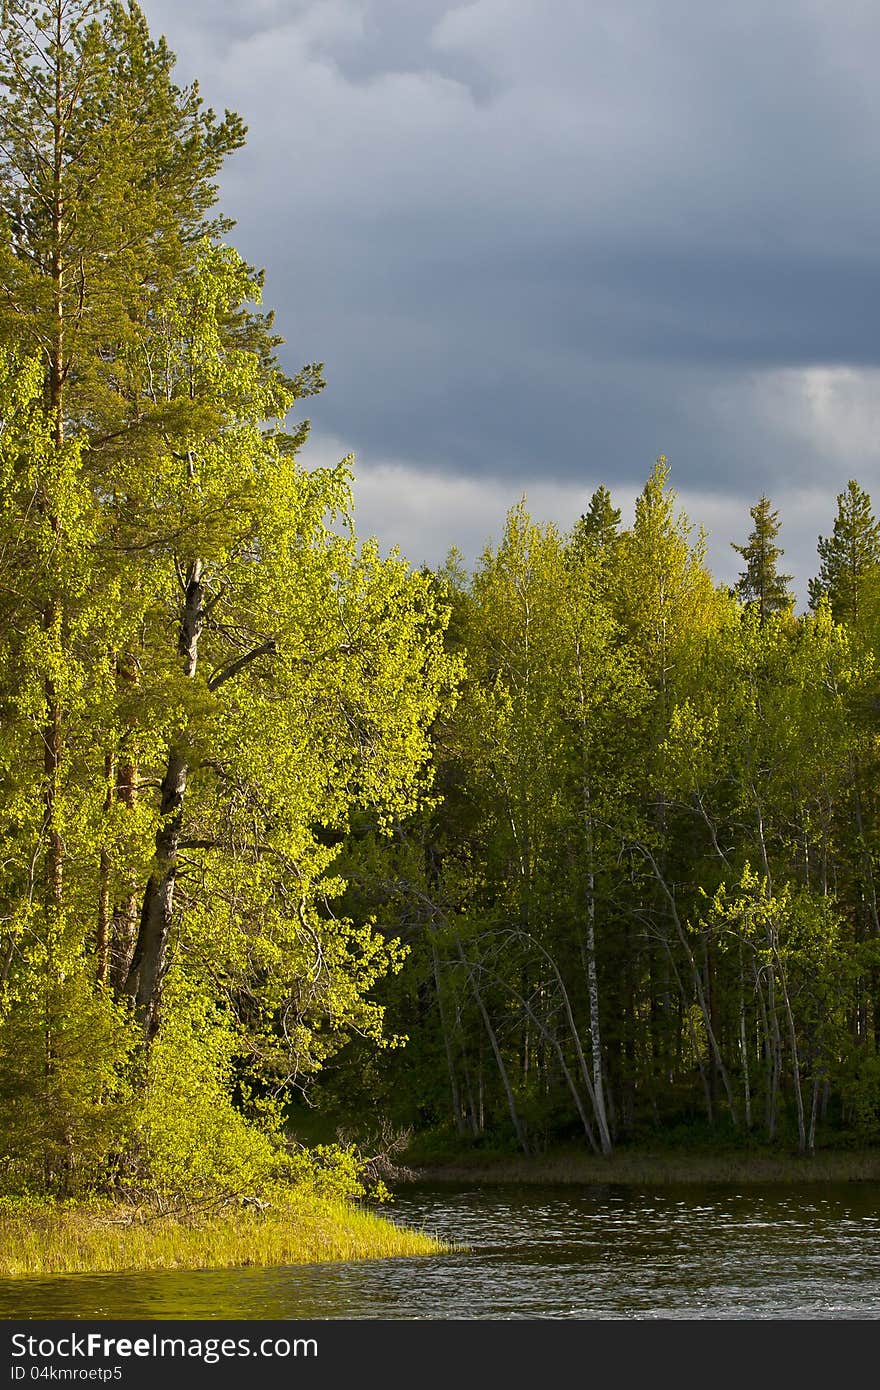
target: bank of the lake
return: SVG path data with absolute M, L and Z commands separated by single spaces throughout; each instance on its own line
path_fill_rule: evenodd
M 265 1208 L 246 1206 L 212 1211 L 160 1214 L 104 1201 L 77 1203 L 22 1201 L 0 1203 L 0 1278 L 9 1276 L 222 1269 L 236 1267 L 305 1264 L 441 1254 L 451 1248 L 421 1230 L 403 1226 L 388 1217 L 341 1200 L 291 1195 L 268 1204 Z
M 463 1152 L 440 1161 L 411 1165 L 408 1176 L 416 1182 L 484 1185 L 507 1184 L 609 1184 L 638 1187 L 650 1187 L 687 1184 L 732 1184 L 741 1185 L 880 1182 L 880 1149 L 820 1151 L 809 1157 L 781 1152 L 736 1150 L 711 1152 L 695 1152 L 640 1149 L 619 1151 L 606 1158 L 572 1150 L 553 1151 L 534 1156 L 482 1154 L 477 1151 Z

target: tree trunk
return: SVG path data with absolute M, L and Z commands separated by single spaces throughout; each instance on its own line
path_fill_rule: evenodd
M 702 1013 L 711 1057 L 720 1075 L 727 1099 L 732 1122 L 735 1128 L 739 1125 L 737 1109 L 729 1076 L 717 1040 L 699 968 L 693 954 L 681 921 L 675 897 L 660 869 L 654 856 L 646 846 L 637 846 L 651 865 L 654 874 L 666 897 L 679 941 L 689 965 L 698 1003 Z M 673 957 L 669 951 L 669 961 Z
M 63 841 L 57 826 L 57 805 L 62 745 L 62 726 L 61 713 L 54 682 L 49 677 L 43 682 L 47 717 L 43 732 L 44 753 L 43 832 L 46 843 L 45 876 L 46 902 L 47 911 L 55 920 L 60 911 L 63 897 Z M 53 601 L 44 614 L 44 627 L 54 626 L 57 609 Z
M 519 932 L 518 935 L 539 951 L 549 964 L 558 986 L 583 1081 L 597 1120 L 597 1126 L 600 1130 L 600 1142 L 603 1155 L 608 1156 L 613 1152 L 606 1121 L 603 1128 L 599 1123 L 599 1114 L 592 1074 L 586 1060 L 568 992 L 556 961 L 550 953 L 537 938 L 526 932 Z
M 795 1097 L 798 1127 L 799 1153 L 803 1155 L 807 1149 L 805 1115 L 795 1023 L 789 995 L 784 967 L 777 948 L 773 947 L 780 974 L 780 982 L 788 1027 L 791 1052 L 792 1074 Z
M 99 984 L 105 984 L 108 978 L 111 911 L 110 879 L 111 875 L 111 857 L 105 844 L 100 850 L 99 861 L 99 893 L 96 941 L 96 979 Z M 113 798 L 114 759 L 112 753 L 108 753 L 105 758 L 105 776 L 107 785 L 104 802 L 104 811 L 107 815 L 112 808 Z
M 807 1152 L 811 1157 L 815 1151 L 815 1140 L 819 1098 L 821 1083 L 817 1075 L 813 1080 L 809 1127 L 807 1138 Z
M 776 1134 L 778 1089 L 781 1067 L 781 1041 L 776 1004 L 774 971 L 772 965 L 768 973 L 768 989 L 767 1010 L 769 1023 L 768 1044 L 770 1058 L 769 1079 L 767 1099 L 767 1140 L 774 1141 Z
M 490 1018 L 475 978 L 473 968 L 467 960 L 460 941 L 458 947 L 460 958 L 467 970 L 470 986 L 479 1010 L 499 1070 L 506 1096 L 511 1119 L 517 1139 L 525 1155 L 529 1156 L 530 1152 L 525 1133 L 517 1108 L 510 1080 Z
M 136 885 L 133 879 L 129 885 L 129 890 L 123 900 L 115 904 L 113 911 L 110 957 L 110 979 L 114 989 L 118 995 L 124 994 L 137 938 L 138 908 Z M 119 802 L 129 810 L 134 810 L 136 799 L 136 769 L 133 763 L 127 761 L 120 766 L 116 791 Z
M 600 1151 L 582 1099 L 565 1058 L 561 1044 L 556 1034 L 550 1030 L 548 1024 L 540 1019 L 524 997 L 510 985 L 505 985 L 535 1025 L 541 1035 L 553 1048 L 564 1078 L 571 1094 L 586 1137 L 594 1153 L 599 1155 Z
M 450 1086 L 453 1115 L 458 1137 L 464 1137 L 466 1130 L 465 1122 L 461 1104 L 460 1093 L 456 1071 L 451 1038 L 448 1027 L 444 1005 L 438 957 L 436 947 L 432 938 L 431 945 L 434 978 L 437 1000 Z
M 739 978 L 740 994 L 739 1007 L 740 1041 L 743 1072 L 744 1107 L 745 1125 L 748 1132 L 752 1127 L 751 1090 L 748 1048 L 744 972 L 742 952 L 742 947 L 740 943 L 739 954 Z
M 124 993 L 136 941 L 138 916 L 137 885 L 133 876 L 129 875 L 127 890 L 112 906 L 107 953 L 109 981 L 118 996 Z M 126 746 L 126 735 L 132 735 L 136 726 L 136 718 L 130 713 L 126 722 L 126 733 L 120 741 L 118 756 L 108 759 L 108 791 L 105 807 L 109 811 L 114 801 L 130 812 L 134 811 L 136 804 L 137 769 Z M 132 652 L 117 654 L 114 664 L 117 687 L 123 700 L 130 698 L 131 688 L 138 684 L 137 662 Z M 116 774 L 110 782 L 111 773 Z
M 703 1090 L 709 1126 L 714 1125 L 715 1111 L 715 1100 L 712 1087 L 701 1054 L 701 1048 L 688 1004 L 683 982 L 672 955 L 671 942 L 665 942 L 669 956 L 672 971 L 677 984 L 684 1017 L 687 1021 L 688 1032 L 690 1037 Z M 708 1062 L 711 1070 L 711 1056 Z
M 167 965 L 167 945 L 172 922 L 175 884 L 183 819 L 183 808 L 189 769 L 188 753 L 183 743 L 169 750 L 162 788 L 152 870 L 144 893 L 137 939 L 125 987 L 126 992 L 133 998 L 148 1043 L 158 1030 L 162 983 Z M 201 560 L 193 560 L 188 567 L 184 603 L 177 648 L 183 659 L 184 674 L 191 679 L 195 674 L 198 656 L 198 642 L 202 626 L 204 598 Z
M 607 1157 L 613 1152 L 606 1111 L 604 1073 L 600 1031 L 598 982 L 595 940 L 595 888 L 594 837 L 589 780 L 584 776 L 583 787 L 584 819 L 587 859 L 587 892 L 585 938 L 585 959 L 588 987 L 594 1102 L 594 1109 L 602 1153 Z

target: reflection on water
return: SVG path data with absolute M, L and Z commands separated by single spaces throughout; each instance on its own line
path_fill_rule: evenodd
M 394 1218 L 469 1245 L 469 1252 L 433 1258 L 232 1270 L 0 1280 L 0 1318 L 216 1318 L 256 1319 L 375 1318 L 880 1318 L 880 1184 L 814 1185 L 800 1187 L 688 1187 L 638 1190 L 616 1187 L 417 1187 L 404 1189 L 395 1202 Z

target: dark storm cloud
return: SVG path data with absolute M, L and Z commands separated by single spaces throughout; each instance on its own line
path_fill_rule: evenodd
M 330 386 L 310 408 L 316 431 L 344 442 L 366 463 L 393 460 L 440 474 L 506 479 L 517 490 L 534 478 L 638 483 L 658 451 L 669 453 L 678 486 L 745 497 L 773 487 L 842 486 L 851 472 L 877 484 L 871 413 L 880 344 L 880 89 L 874 78 L 880 46 L 880 8 L 860 0 L 743 0 L 735 6 L 686 0 L 489 0 L 261 0 L 244 7 L 229 0 L 146 0 L 147 17 L 179 53 L 182 77 L 198 75 L 208 100 L 240 110 L 250 125 L 249 147 L 229 162 L 223 203 L 239 221 L 235 239 L 248 258 L 267 267 L 267 297 L 288 340 L 287 363 L 324 358 Z

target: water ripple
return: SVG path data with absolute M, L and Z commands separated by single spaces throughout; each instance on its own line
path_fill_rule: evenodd
M 828 1319 L 880 1319 L 880 1184 L 742 1189 L 727 1187 L 639 1190 L 602 1187 L 407 1188 L 395 1202 L 394 1219 L 468 1245 L 470 1251 L 441 1257 L 274 1268 L 0 1280 L 0 1316 L 8 1318 L 329 1318 Z

